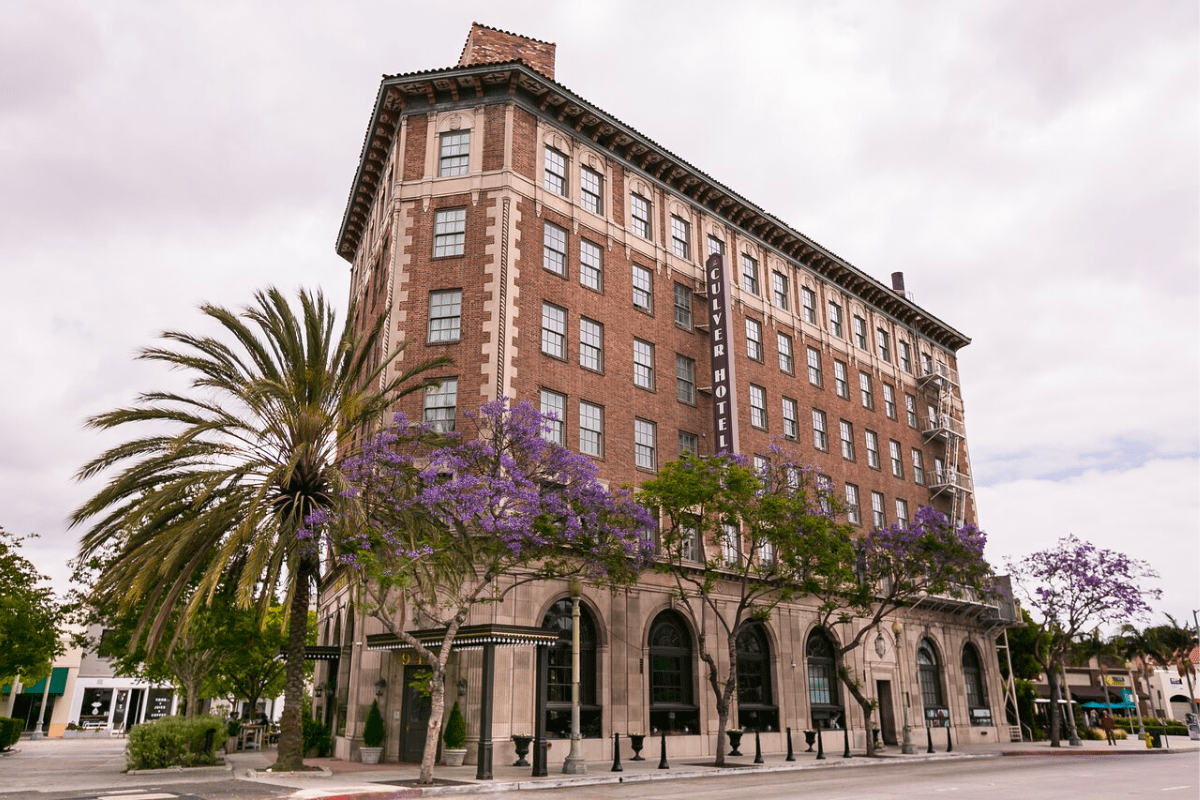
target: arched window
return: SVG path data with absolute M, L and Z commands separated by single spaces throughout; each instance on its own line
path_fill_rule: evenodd
M 987 700 L 982 666 L 977 649 L 973 644 L 968 642 L 964 647 L 962 653 L 962 666 L 969 712 L 972 725 L 988 725 L 992 723 L 990 707 Z
M 670 732 L 699 733 L 699 712 L 695 702 L 692 676 L 693 664 L 691 641 L 687 626 L 677 612 L 665 611 L 656 617 L 650 629 L 649 644 L 650 717 L 651 733 Z
M 549 648 L 548 657 L 546 727 L 547 736 L 554 738 L 568 738 L 570 734 L 572 682 L 572 601 L 567 597 L 554 602 L 543 619 L 541 628 L 559 633 L 558 644 Z M 596 626 L 586 606 L 580 603 L 580 732 L 584 738 L 597 738 L 601 736 L 602 713 L 597 701 L 597 643 Z
M 817 628 L 809 635 L 806 646 L 807 675 L 808 679 L 810 710 L 813 728 L 841 727 L 844 722 L 838 687 L 833 642 L 823 629 Z
M 917 651 L 917 661 L 919 681 L 926 721 L 936 726 L 943 724 L 948 711 L 945 707 L 941 681 L 940 668 L 935 649 L 930 640 L 924 639 L 919 645 Z
M 738 727 L 750 730 L 774 731 L 779 729 L 778 710 L 773 701 L 771 674 L 771 658 L 769 642 L 762 625 L 756 623 L 744 628 L 737 638 Z

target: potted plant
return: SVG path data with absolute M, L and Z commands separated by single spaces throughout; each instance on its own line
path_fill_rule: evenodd
M 518 760 L 512 765 L 525 767 L 530 765 L 526 759 L 533 739 L 532 735 L 524 733 L 515 733 L 510 737 L 514 743 L 516 753 Z
M 231 754 L 236 751 L 239 743 L 239 736 L 241 724 L 240 720 L 235 718 L 227 720 L 227 738 L 224 745 L 226 754 Z
M 382 746 L 385 735 L 385 728 L 382 716 L 379 709 L 377 701 L 373 701 L 366 720 L 363 731 L 363 745 L 360 749 L 361 762 L 365 764 L 378 764 L 382 753 Z
M 466 724 L 457 701 L 456 701 L 449 715 L 443 735 L 443 741 L 445 746 L 443 750 L 443 758 L 445 766 L 462 766 L 466 753 L 466 741 L 467 735 Z
M 729 755 L 734 756 L 742 756 L 739 749 L 743 734 L 742 728 L 733 728 L 726 731 L 731 747 Z

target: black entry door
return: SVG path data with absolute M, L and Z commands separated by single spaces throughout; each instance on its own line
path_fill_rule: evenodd
M 404 667 L 404 685 L 401 715 L 399 762 L 419 763 L 422 759 L 428 723 L 431 713 L 431 699 L 412 685 L 421 672 L 428 672 L 428 668 L 417 665 L 410 665 Z
M 879 721 L 883 743 L 890 745 L 897 745 L 897 735 L 891 687 L 891 681 L 885 680 L 877 680 L 877 692 L 879 716 Z

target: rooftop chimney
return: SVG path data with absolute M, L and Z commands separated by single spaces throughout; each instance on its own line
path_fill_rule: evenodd
M 457 67 L 490 63 L 520 61 L 550 79 L 554 79 L 555 44 L 541 41 L 506 32 L 477 23 L 473 23 Z
M 903 272 L 898 271 L 891 274 L 892 287 L 893 291 L 901 296 L 905 296 L 905 289 L 904 276 Z

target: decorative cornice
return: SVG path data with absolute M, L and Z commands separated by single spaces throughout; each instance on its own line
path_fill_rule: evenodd
M 407 112 L 498 96 L 496 101 L 514 99 L 580 136 L 669 189 L 747 233 L 953 352 L 969 344 L 971 339 L 827 249 L 739 195 L 632 128 L 520 62 L 506 62 L 387 76 L 382 79 L 337 242 L 337 253 L 351 263 L 360 244 L 386 159 L 393 148 L 401 117 Z

